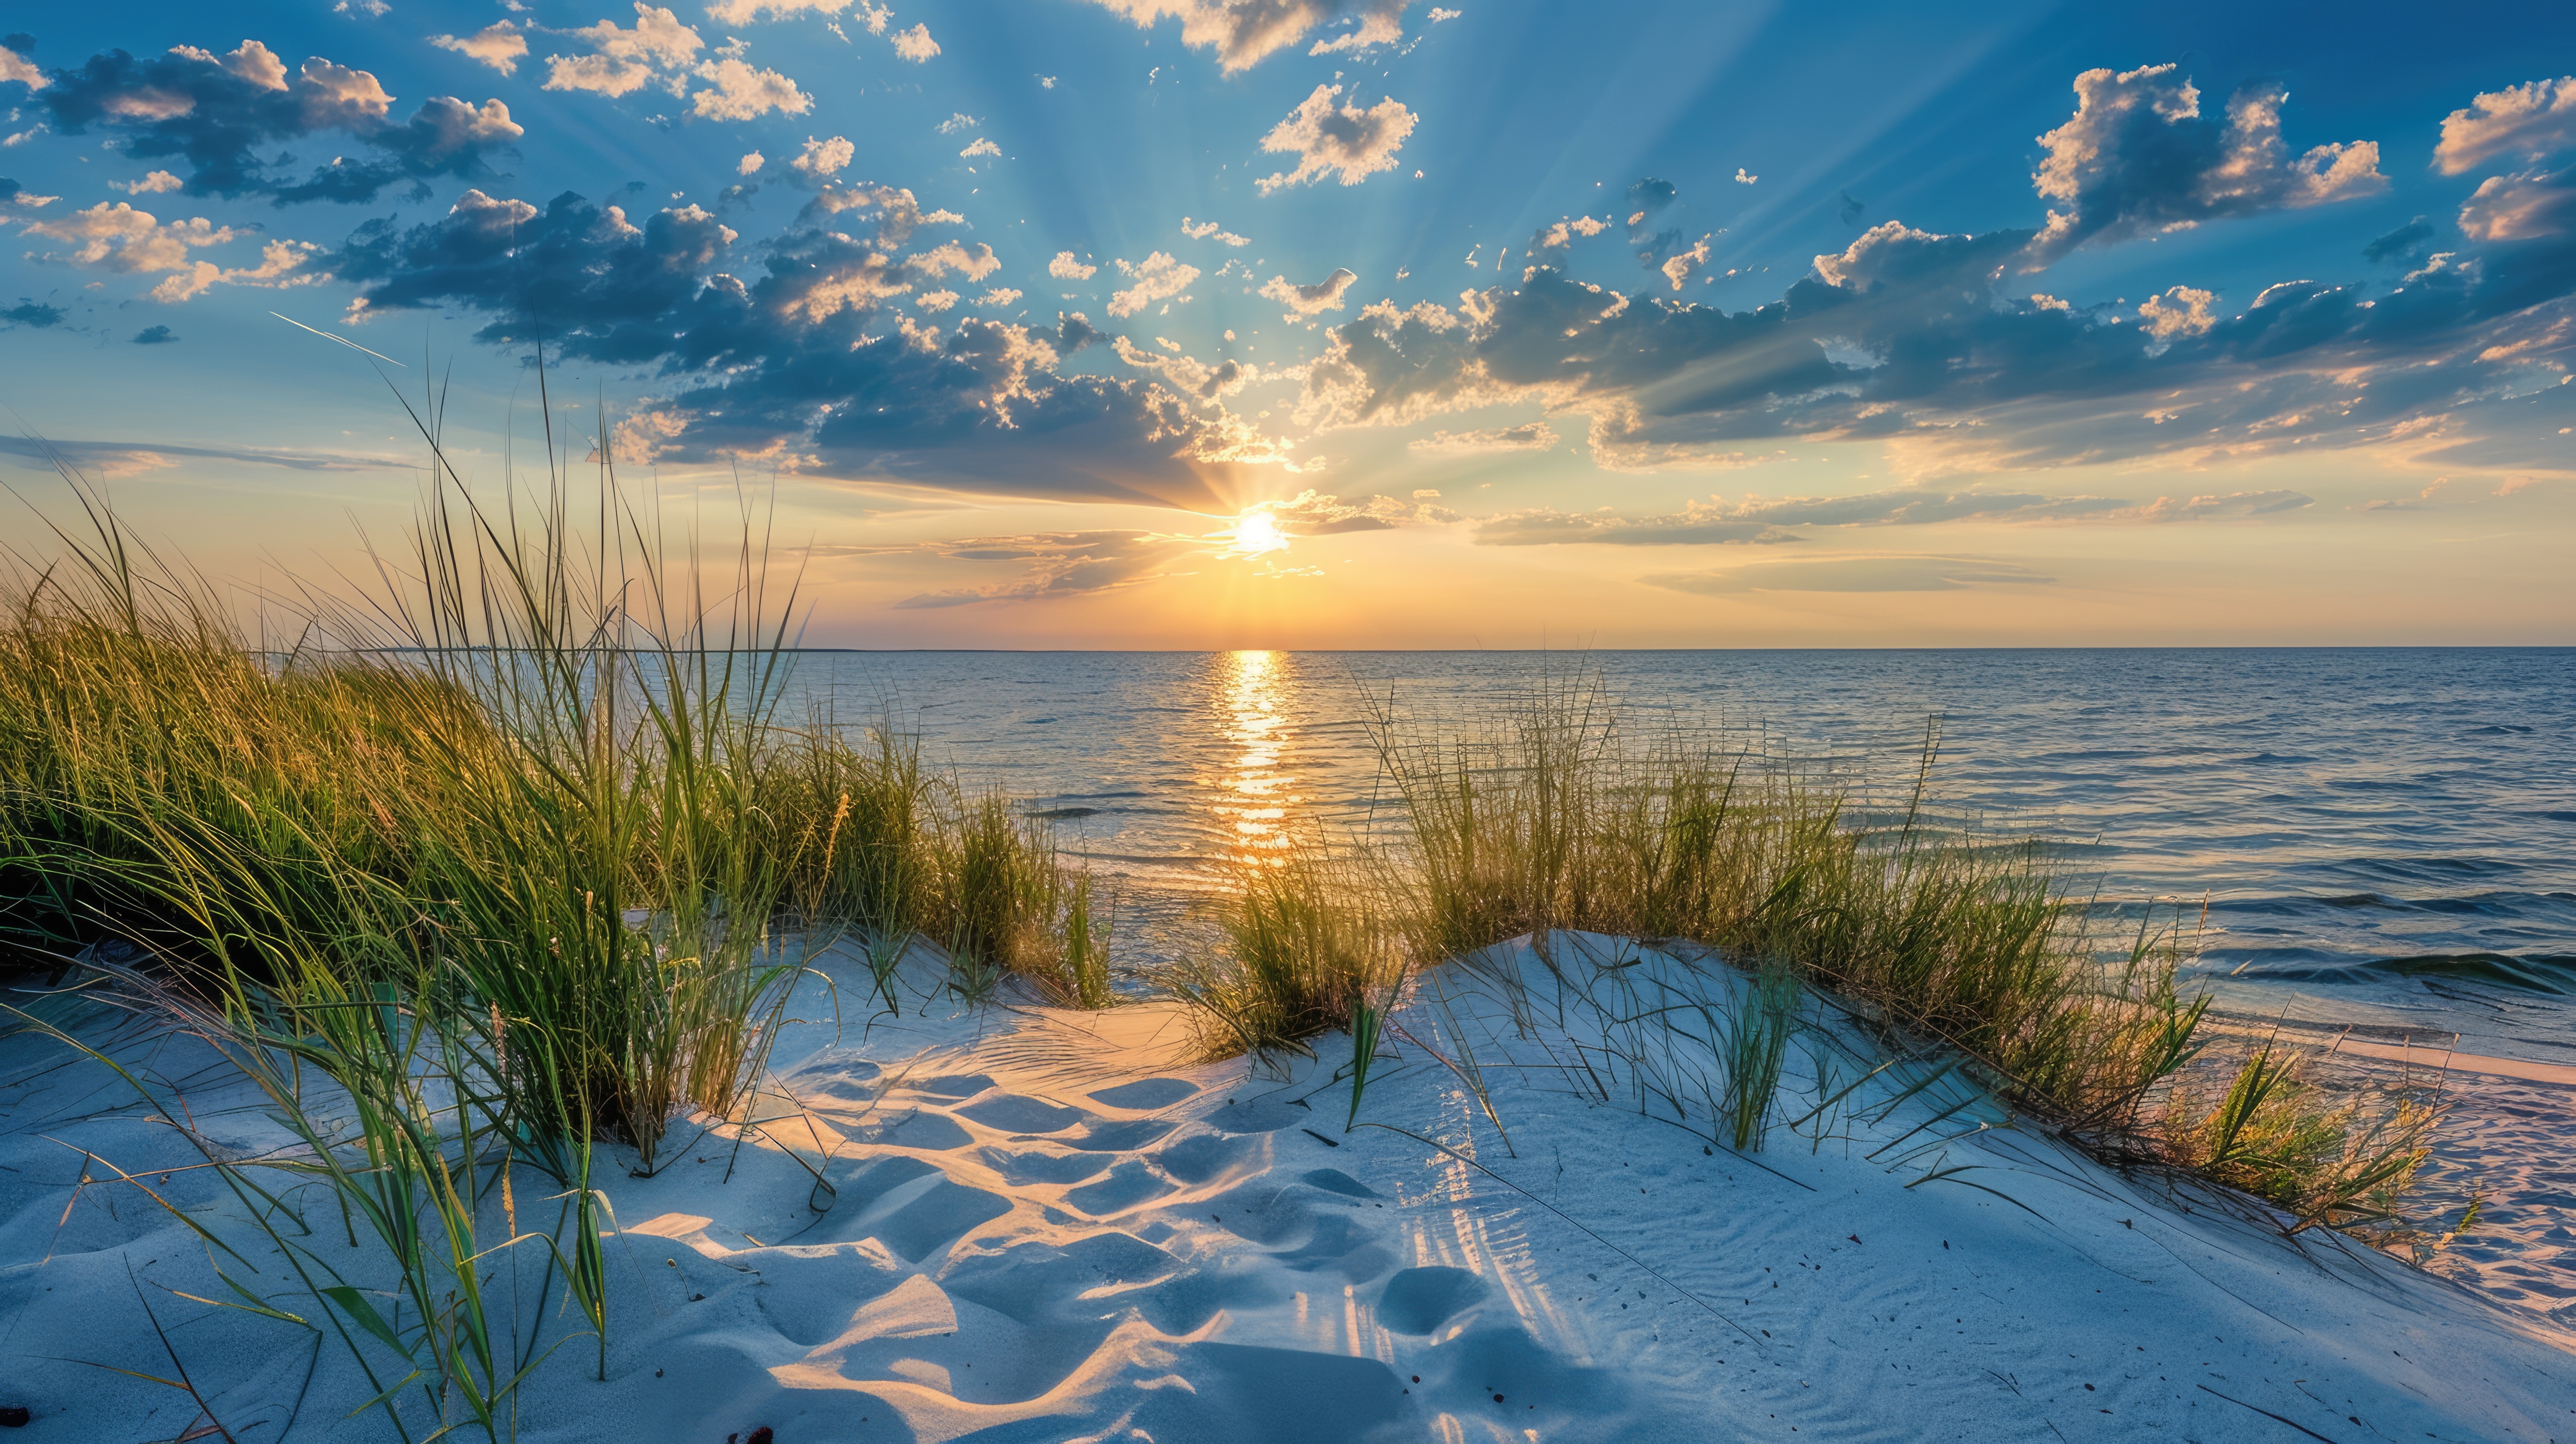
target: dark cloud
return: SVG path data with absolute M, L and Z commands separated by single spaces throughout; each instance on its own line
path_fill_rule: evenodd
M 61 131 L 81 135 L 94 126 L 120 132 L 125 153 L 137 159 L 182 158 L 191 168 L 182 188 L 189 195 L 269 195 L 280 205 L 308 201 L 365 202 L 386 189 L 440 177 L 477 178 L 491 175 L 491 158 L 511 150 L 523 132 L 497 98 L 477 107 L 451 97 L 431 97 L 408 120 L 394 120 L 391 97 L 372 74 L 313 57 L 291 76 L 282 60 L 256 40 L 247 40 L 225 55 L 187 46 L 139 60 L 122 49 L 94 55 L 79 69 L 54 69 L 37 97 Z M 332 132 L 354 137 L 374 154 L 339 158 L 298 178 L 288 156 L 261 157 L 262 148 Z
M 155 325 L 138 332 L 132 339 L 132 343 L 140 345 L 159 345 L 176 343 L 181 339 L 166 325 Z
M 2420 263 L 2429 253 L 2435 230 L 2425 217 L 2417 216 L 2405 225 L 2396 228 L 2370 241 L 2361 251 L 2365 259 L 2375 264 L 2394 262 L 2411 265 Z
M 12 327 L 49 328 L 60 324 L 67 319 L 68 314 L 65 310 L 46 304 L 23 300 L 19 305 L 0 311 L 0 321 Z
M 2008 295 L 2006 285 L 2033 232 L 1938 236 L 1887 222 L 1826 257 L 1777 302 L 1744 312 L 1631 298 L 1539 266 L 1450 307 L 1378 303 L 1339 328 L 1309 367 L 1298 417 L 1314 427 L 1403 424 L 1488 405 L 1531 402 L 1589 417 L 1594 459 L 1612 468 L 1746 464 L 1778 438 L 1884 439 L 1919 476 L 2176 453 L 2257 454 L 2299 446 L 2347 446 L 2422 435 L 2457 407 L 2556 380 L 2576 340 L 2576 234 L 2471 244 L 2379 288 L 2304 280 L 2275 285 L 2231 309 L 2214 293 L 2179 287 L 2131 312 Z
M 2202 114 L 2200 92 L 2173 64 L 2118 73 L 2105 68 L 2084 72 L 2074 82 L 2079 108 L 2067 122 L 2039 139 L 2047 154 L 2032 181 L 2040 194 L 2056 204 L 2032 251 L 2035 261 L 2050 260 L 2089 240 L 2109 241 L 2182 228 L 2217 219 L 2320 204 L 2378 192 L 2388 184 L 2377 169 L 2378 146 L 2369 140 L 2315 146 L 2293 158 L 2282 137 L 2281 110 L 2288 93 L 2277 80 L 2246 81 L 2229 97 L 2223 121 Z
M 0 176 L 0 205 L 4 205 L 13 201 L 22 191 L 23 187 L 18 181 Z
M 1631 184 L 1624 194 L 1624 219 L 1629 240 L 1636 246 L 1639 260 L 1648 269 L 1657 269 L 1681 242 L 1683 233 L 1679 227 L 1653 230 L 1652 220 L 1676 201 L 1678 193 L 1673 183 L 1646 176 Z
M 1856 226 L 1860 224 L 1867 209 L 1866 204 L 1851 195 L 1848 191 L 1839 191 L 1838 221 L 1847 226 Z
M 963 222 L 950 212 L 924 212 L 910 192 L 882 186 L 828 189 L 790 230 L 753 248 L 696 206 L 662 210 L 640 221 L 568 193 L 539 208 L 470 191 L 445 218 L 404 229 L 382 221 L 361 228 L 331 266 L 358 286 L 366 312 L 456 306 L 493 317 L 477 335 L 488 342 L 541 342 L 567 357 L 657 368 L 671 386 L 627 421 L 620 444 L 628 459 L 702 462 L 731 458 L 813 472 L 1011 493 L 1214 506 L 1240 504 L 1229 478 L 1237 465 L 1282 460 L 1277 448 L 1211 399 L 1246 374 L 1217 368 L 1188 385 L 1064 373 L 1065 358 L 1107 336 L 1077 313 L 1046 329 L 967 318 L 944 330 L 900 310 L 923 288 L 952 273 L 978 277 L 997 265 L 988 248 L 924 234 Z

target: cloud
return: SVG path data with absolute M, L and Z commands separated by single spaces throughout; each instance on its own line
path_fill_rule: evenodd
M 755 150 L 744 154 L 738 162 L 737 173 L 743 176 L 750 176 L 759 172 L 765 163 L 765 158 L 761 152 Z
M 433 46 L 462 54 L 493 68 L 505 77 L 514 75 L 519 60 L 527 56 L 529 47 L 524 36 L 511 21 L 503 20 L 465 37 L 441 34 L 428 37 Z
M 249 447 L 209 447 L 185 444 L 46 440 L 0 435 L 0 454 L 15 457 L 39 470 L 51 470 L 56 456 L 94 474 L 114 477 L 176 466 L 184 459 L 228 461 L 303 471 L 412 470 L 419 465 L 416 457 L 405 455 L 376 455 Z
M 2576 230 L 2576 166 L 2553 174 L 2529 173 L 2491 177 L 2483 182 L 2461 210 L 2458 220 L 2461 231 L 2473 240 L 2491 242 L 2529 240 L 2563 235 Z
M 1706 264 L 1710 256 L 1709 236 L 1705 235 L 1690 248 L 1671 255 L 1657 268 L 1675 292 L 1681 291 L 1693 270 Z
M 1557 433 L 1544 422 L 1530 422 L 1508 427 L 1456 432 L 1441 430 L 1426 438 L 1417 438 L 1408 443 L 1409 449 L 1417 452 L 1456 455 L 1490 454 L 1517 451 L 1543 451 L 1553 448 L 1559 440 Z
M 13 179 L 0 177 L 0 207 L 11 207 L 31 210 L 44 208 L 61 198 L 57 196 L 37 195 L 26 191 L 20 183 Z
M 2209 308 L 2217 297 L 2210 291 L 2176 284 L 2163 294 L 2149 298 L 2138 307 L 2138 319 L 2152 337 L 2168 344 L 2174 339 L 2206 334 L 2215 323 Z
M 221 55 L 186 45 L 140 60 L 120 50 L 92 56 L 80 70 L 54 70 L 39 97 L 56 125 L 68 134 L 85 134 L 94 126 L 119 132 L 122 153 L 139 160 L 182 156 L 191 167 L 182 187 L 189 196 L 269 194 L 280 205 L 315 200 L 366 202 L 388 187 L 440 177 L 472 179 L 491 173 L 490 158 L 511 149 L 524 133 L 497 98 L 477 107 L 452 97 L 430 97 L 405 122 L 392 119 L 392 100 L 373 74 L 312 56 L 290 77 L 282 60 L 255 39 Z M 375 156 L 341 157 L 299 181 L 284 173 L 285 159 L 263 160 L 258 151 L 278 143 L 332 131 L 350 134 Z
M 132 338 L 132 344 L 145 345 L 156 345 L 177 343 L 181 339 L 166 325 L 154 325 L 141 331 Z
M 1295 316 L 1310 316 L 1326 310 L 1343 310 L 1344 296 L 1358 277 L 1346 268 L 1338 268 L 1322 281 L 1306 286 L 1293 285 L 1282 276 L 1275 276 L 1261 287 L 1258 294 L 1287 306 Z
M 839 15 L 847 9 L 852 0 L 715 0 L 707 6 L 706 14 L 721 25 L 742 26 L 761 20 L 788 20 L 804 14 Z
M 121 202 L 99 204 L 52 221 L 27 224 L 21 234 L 67 242 L 74 247 L 69 253 L 47 254 L 45 260 L 113 273 L 166 276 L 148 294 L 149 300 L 183 303 L 216 283 L 271 287 L 302 284 L 322 279 L 322 273 L 301 269 L 317 247 L 290 241 L 268 242 L 261 266 L 229 270 L 191 256 L 193 251 L 230 242 L 246 233 L 199 218 L 162 223 L 153 215 Z
M 130 182 L 108 182 L 109 188 L 135 195 L 155 194 L 179 190 L 184 183 L 174 174 L 165 170 L 154 170 L 141 180 Z
M 2534 161 L 2576 145 L 2576 75 L 2552 80 L 2539 80 L 2476 96 L 2469 107 L 2453 112 L 2444 120 L 2435 153 L 2435 165 L 2443 174 L 2458 174 L 2494 156 L 2512 151 Z
M 2364 258 L 2374 263 L 2399 262 L 2409 264 L 2419 264 L 2428 251 L 2435 232 L 2426 217 L 2417 216 L 2407 224 L 2393 229 L 2373 239 L 2361 250 Z
M 59 325 L 67 319 L 68 312 L 51 305 L 22 300 L 19 305 L 0 310 L 0 323 L 5 323 L 6 328 L 19 328 L 44 329 Z M 0 450 L 8 449 L 8 443 L 15 438 L 0 437 Z
M 1568 218 L 1536 231 L 1524 249 L 1530 252 L 1567 248 L 1576 236 L 1587 238 L 1599 235 L 1611 228 L 1611 221 L 1586 215 Z
M 26 85 L 33 91 L 42 91 L 50 82 L 40 68 L 10 47 L 0 44 L 0 84 L 17 83 Z
M 1988 585 L 2046 585 L 2056 579 L 2013 563 L 1975 557 L 1924 557 L 1865 557 L 1777 562 L 1709 572 L 1641 576 L 1646 585 L 1694 594 L 1720 596 L 1765 591 L 1856 593 L 1953 591 Z
M 1132 265 L 1123 260 L 1116 261 L 1117 267 L 1135 283 L 1130 288 L 1113 292 L 1106 308 L 1109 315 L 1123 318 L 1137 314 L 1154 301 L 1181 295 L 1201 274 L 1198 268 L 1181 263 L 1167 253 L 1157 251 L 1149 254 L 1145 261 Z M 1059 261 L 1071 253 L 1061 253 Z
M 1223 231 L 1219 224 L 1213 221 L 1194 224 L 1186 215 L 1182 218 L 1181 227 L 1183 234 L 1193 239 L 1207 239 L 1212 237 L 1221 243 L 1233 247 L 1242 247 L 1249 244 L 1249 238 L 1234 233 Z
M 835 136 L 827 140 L 818 140 L 809 136 L 798 155 L 790 160 L 790 167 L 808 180 L 819 183 L 835 176 L 850 163 L 855 154 L 855 145 L 845 137 Z
M 1262 194 L 1336 175 L 1344 186 L 1357 185 L 1371 174 L 1393 168 L 1397 153 L 1418 119 L 1400 103 L 1390 97 L 1365 110 L 1333 103 L 1343 87 L 1319 84 L 1291 115 L 1261 139 L 1264 151 L 1297 154 L 1296 168 L 1258 180 L 1257 187 Z
M 968 562 L 1013 562 L 1021 564 L 1025 575 L 1010 582 L 918 594 L 895 603 L 896 609 L 931 609 L 988 602 L 1032 602 L 1108 592 L 1158 578 L 1166 567 L 1204 546 L 1200 541 L 1143 531 L 1101 530 L 968 539 L 920 544 L 907 550 Z
M 1023 291 L 1006 287 L 996 287 L 987 290 L 975 303 L 980 306 L 1003 309 L 1017 305 L 1023 297 Z
M 1417 492 L 1411 501 L 1377 494 L 1352 500 L 1308 490 L 1289 500 L 1264 504 L 1261 509 L 1268 511 L 1290 536 L 1319 536 L 1394 529 L 1411 525 L 1442 525 L 1462 520 L 1456 511 L 1430 504 L 1438 498 L 1438 492 Z
M 490 318 L 476 338 L 500 344 L 542 335 L 557 356 L 647 370 L 660 384 L 617 429 L 616 454 L 638 465 L 747 465 L 894 486 L 1235 509 L 1238 468 L 1285 464 L 1286 449 L 1177 375 L 1135 379 L 1063 373 L 1062 359 L 1106 337 L 1078 314 L 1038 327 L 962 315 L 942 326 L 900 308 L 906 297 L 959 306 L 947 287 L 916 298 L 916 287 L 941 276 L 987 277 L 1000 263 L 987 245 L 959 243 L 934 229 L 963 222 L 892 187 L 835 187 L 816 195 L 797 224 L 743 255 L 734 232 L 694 205 L 630 218 L 620 209 L 564 194 L 544 207 L 472 191 L 446 216 L 412 227 L 371 221 L 329 263 L 359 291 L 359 318 L 403 310 L 461 309 Z M 1222 369 L 1195 378 L 1223 385 Z
M 618 98 L 649 86 L 661 87 L 676 97 L 685 92 L 688 73 L 705 43 L 695 30 L 680 21 L 673 11 L 634 0 L 635 24 L 624 29 L 609 19 L 562 33 L 588 41 L 593 51 L 587 55 L 549 57 L 545 90 L 586 91 Z
M 922 63 L 941 53 L 940 47 L 931 36 L 925 24 L 917 24 L 909 30 L 897 32 L 891 37 L 892 46 L 900 58 L 917 64 Z
M 695 73 L 711 85 L 692 95 L 692 113 L 708 120 L 749 121 L 774 111 L 787 114 L 803 114 L 811 110 L 814 101 L 780 71 L 755 68 L 736 58 L 726 57 L 701 65 Z
M 2188 228 L 2206 221 L 2323 204 L 2373 194 L 2387 187 L 2375 141 L 2321 144 L 2292 159 L 2282 138 L 2281 110 L 2288 93 L 2277 81 L 2259 80 L 2240 86 L 2227 102 L 2225 124 L 2201 116 L 2200 92 L 2170 64 L 2122 72 L 2094 69 L 2076 77 L 2077 111 L 2066 123 L 2038 138 L 2047 154 L 2032 179 L 2038 194 L 2065 207 L 2052 207 L 2047 225 L 2032 245 L 2035 260 L 2053 259 L 2088 241 L 2108 242 Z
M 980 128 L 985 123 L 977 118 L 963 112 L 954 112 L 947 120 L 940 123 L 936 128 L 939 133 L 945 135 L 953 135 Z
M 1309 52 L 1319 54 L 1400 40 L 1400 16 L 1412 0 L 1098 0 L 1104 7 L 1146 29 L 1166 18 L 1180 19 L 1183 43 L 1189 47 L 1215 51 L 1223 71 L 1229 74 L 1248 68 L 1274 52 L 1293 45 L 1314 29 L 1345 20 L 1358 22 L 1351 34 L 1334 41 L 1320 42 Z
M 2254 518 L 2311 507 L 2311 497 L 2285 490 L 2178 498 L 2167 496 L 2142 505 L 2111 498 L 2008 492 L 1951 492 L 1893 489 L 1841 497 L 1771 498 L 1749 495 L 1732 505 L 1722 497 L 1688 503 L 1681 513 L 1638 516 L 1541 508 L 1502 513 L 1478 525 L 1473 539 L 1480 545 L 1521 546 L 1579 544 L 1654 546 L 1798 542 L 1804 538 L 1798 529 L 1939 525 L 1960 522 L 1995 524 L 2153 524 Z
M 1053 277 L 1072 280 L 1088 280 L 1097 273 L 1098 266 L 1082 264 L 1071 251 L 1061 251 L 1049 262 L 1048 273 Z

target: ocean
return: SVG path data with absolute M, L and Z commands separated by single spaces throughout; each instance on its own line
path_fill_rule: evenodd
M 1233 858 L 1312 832 L 1370 831 L 1393 821 L 1368 722 L 1373 713 L 1462 727 L 1540 686 L 1595 676 L 1637 729 L 1689 728 L 1849 786 L 1867 803 L 1902 805 L 1931 731 L 1939 740 L 1932 785 L 1943 809 L 1999 830 L 2046 836 L 2071 883 L 2123 917 L 2152 902 L 2201 926 L 2199 958 L 2187 975 L 2235 1026 L 2277 1027 L 2307 1043 L 2366 1042 L 2439 1080 L 2453 1113 L 2425 1178 L 2424 1200 L 2453 1209 L 2482 1192 L 2481 1222 L 2431 1265 L 2509 1304 L 2576 1319 L 2576 649 L 2393 648 L 1347 653 L 804 652 L 797 657 L 790 707 L 823 706 L 844 726 L 890 717 L 971 787 L 1001 788 L 1053 823 L 1064 854 L 1139 898 L 1185 899 L 1216 884 Z

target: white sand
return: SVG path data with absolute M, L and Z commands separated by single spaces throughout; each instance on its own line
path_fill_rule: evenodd
M 519 1402 L 520 1437 L 715 1443 L 768 1425 L 778 1440 L 1652 1440 L 1816 1437 L 1962 1440 L 2576 1440 L 2576 1340 L 2331 1234 L 2284 1240 L 2261 1209 L 2121 1178 L 1957 1092 L 1954 1079 L 1894 1099 L 1925 1067 L 1895 1070 L 1751 1159 L 1641 1114 L 1639 1084 L 1682 1094 L 1705 1134 L 1712 1127 L 1685 1052 L 1637 1069 L 1602 1052 L 1621 999 L 1728 999 L 1739 984 L 1602 940 L 1559 939 L 1555 953 L 1592 1001 L 1560 997 L 1524 946 L 1497 961 L 1536 983 L 1518 1027 L 1492 986 L 1444 969 L 1449 1002 L 1416 994 L 1389 1037 L 1359 1115 L 1440 1141 L 1491 1173 L 1403 1134 L 1364 1126 L 1348 1134 L 1347 1039 L 1323 1039 L 1321 1062 L 1266 1080 L 1242 1065 L 1171 1067 L 1180 1020 L 1156 1007 L 1096 1016 L 933 1006 L 862 1030 L 860 990 L 845 987 L 846 1025 L 801 1023 L 781 1036 L 763 1125 L 740 1149 L 723 1129 L 679 1150 L 665 1171 L 607 1183 L 623 1232 L 609 1243 L 614 1292 L 606 1384 L 584 1338 L 543 1364 Z M 159 1187 L 196 1157 L 167 1127 L 145 1121 L 106 1071 L 21 1035 L 0 1042 L 0 1401 L 36 1412 L 21 1438 L 171 1440 L 196 1421 L 179 1392 L 97 1367 L 173 1372 L 127 1280 L 130 1265 L 180 1358 L 237 1439 L 393 1437 L 334 1337 L 210 1307 L 153 1286 L 213 1296 L 204 1248 L 82 1149 Z M 117 1051 L 180 1087 L 196 1126 L 224 1147 L 274 1146 L 275 1130 L 197 1047 L 127 1026 Z M 248 1236 L 206 1170 L 176 1174 L 165 1191 L 231 1239 Z M 1424 1045 L 1480 1059 L 1512 1150 Z M 1788 1117 L 1813 1106 L 1815 1063 L 1792 1048 Z M 266 1251 L 244 1247 L 282 1306 L 308 1312 Z M 355 1279 L 381 1284 L 366 1252 L 333 1242 Z M 335 1240 L 337 1210 L 308 1198 L 310 1223 Z M 829 1018 L 819 987 L 800 995 L 800 1012 Z

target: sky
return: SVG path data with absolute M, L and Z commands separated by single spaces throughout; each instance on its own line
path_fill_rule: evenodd
M 251 5 L 137 3 L 9 8 L 0 57 L 0 421 L 1 543 L 40 554 L 38 514 L 67 504 L 54 456 L 96 480 L 140 531 L 251 596 L 283 575 L 347 576 L 416 511 L 428 473 L 417 413 L 478 495 L 598 467 L 714 536 L 750 507 L 804 574 L 805 642 L 846 647 L 1324 648 L 2576 644 L 2576 6 L 2495 4 L 2443 17 L 2391 4 L 1762 4 L 1355 0 L 319 0 Z

